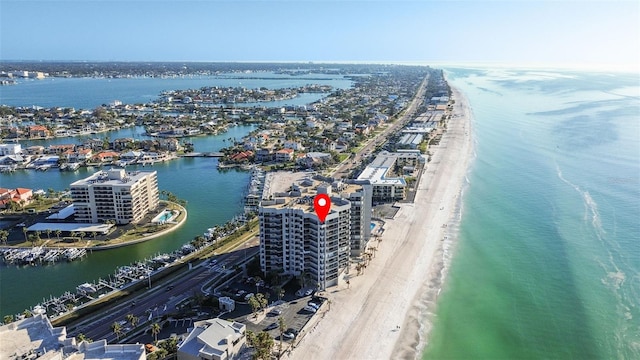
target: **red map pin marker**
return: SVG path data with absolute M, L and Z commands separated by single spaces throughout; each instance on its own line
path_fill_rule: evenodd
M 324 223 L 327 216 L 330 210 L 331 204 L 331 200 L 327 194 L 317 194 L 314 199 L 314 208 L 321 223 Z

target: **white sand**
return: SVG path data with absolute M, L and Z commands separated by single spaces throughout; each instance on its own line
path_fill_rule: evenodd
M 414 204 L 403 204 L 393 220 L 387 220 L 381 243 L 371 240 L 370 245 L 378 248 L 376 254 L 361 276 L 356 276 L 356 271 L 352 268 L 349 289 L 345 282 L 324 292 L 331 302 L 330 311 L 326 304 L 305 329 L 305 335 L 291 352 L 290 357 L 296 359 L 371 359 L 418 358 L 422 349 L 420 322 L 420 299 L 428 287 L 439 286 L 445 233 L 447 229 L 444 225 L 457 221 L 457 207 L 472 150 L 470 130 L 470 111 L 466 99 L 454 89 L 453 98 L 456 102 L 452 118 L 448 124 L 448 130 L 438 146 L 432 146 L 433 157 L 422 177 Z M 431 295 L 437 297 L 437 288 Z

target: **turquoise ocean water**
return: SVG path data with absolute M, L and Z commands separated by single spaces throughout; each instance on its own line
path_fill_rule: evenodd
M 640 359 L 640 78 L 638 74 L 499 69 L 487 70 L 450 68 L 446 73 L 449 81 L 465 93 L 472 107 L 475 156 L 470 169 L 462 207 L 462 219 L 452 262 L 434 314 L 430 320 L 433 324 L 422 359 Z

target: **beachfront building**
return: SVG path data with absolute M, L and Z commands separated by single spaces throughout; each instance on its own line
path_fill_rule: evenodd
M 33 316 L 14 322 L 0 326 L 0 359 L 14 359 L 83 360 L 117 359 L 128 360 L 146 360 L 146 355 L 143 344 L 122 344 L 108 345 L 105 339 L 90 343 L 85 341 L 77 343 L 75 337 L 67 338 L 67 332 L 65 327 L 53 327 L 46 315 L 38 313 Z
M 110 220 L 115 220 L 116 224 L 138 223 L 148 213 L 156 209 L 159 204 L 159 195 L 156 171 L 146 172 L 139 171 L 127 172 L 123 169 L 114 169 L 106 171 L 100 171 L 87 178 L 72 183 L 70 187 L 75 213 L 75 222 L 100 223 Z
M 231 322 L 219 318 L 215 318 L 194 323 L 194 327 L 188 335 L 179 345 L 177 352 L 177 360 L 229 360 L 237 358 L 240 351 L 246 343 L 246 325 L 238 322 Z
M 359 176 L 357 180 L 368 182 L 372 185 L 372 199 L 376 202 L 391 202 L 405 199 L 407 186 L 403 174 L 405 167 L 414 167 L 421 166 L 425 161 L 424 157 L 420 155 L 419 151 L 395 152 L 394 153 L 382 151 L 374 160 L 371 164 L 367 166 Z
M 348 266 L 350 256 L 358 256 L 363 252 L 369 237 L 371 206 L 366 186 L 336 182 L 330 184 L 306 177 L 308 173 L 269 173 L 265 182 L 265 187 L 259 211 L 260 231 L 260 262 L 263 273 L 275 272 L 288 275 L 303 276 L 306 284 L 321 289 L 337 285 L 339 276 Z M 327 194 L 331 199 L 331 210 L 322 224 L 314 210 L 313 203 L 315 195 L 321 193 Z

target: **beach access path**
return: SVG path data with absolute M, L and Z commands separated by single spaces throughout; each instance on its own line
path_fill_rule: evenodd
M 370 246 L 378 247 L 374 257 L 361 275 L 357 276 L 352 265 L 349 284 L 342 278 L 339 285 L 321 293 L 329 299 L 331 306 L 325 306 L 317 316 L 321 317 L 318 322 L 309 325 L 305 335 L 288 356 L 294 359 L 382 359 L 419 357 L 424 345 L 424 328 L 420 327 L 421 319 L 420 308 L 423 296 L 435 284 L 439 289 L 444 262 L 443 257 L 444 238 L 450 225 L 459 222 L 461 195 L 472 150 L 470 122 L 471 112 L 467 101 L 457 90 L 453 89 L 454 108 L 447 130 L 439 144 L 430 148 L 433 154 L 420 181 L 414 203 L 402 203 L 394 219 L 386 220 L 385 229 L 380 242 L 374 239 L 370 240 Z M 434 304 L 438 291 L 431 291 Z

